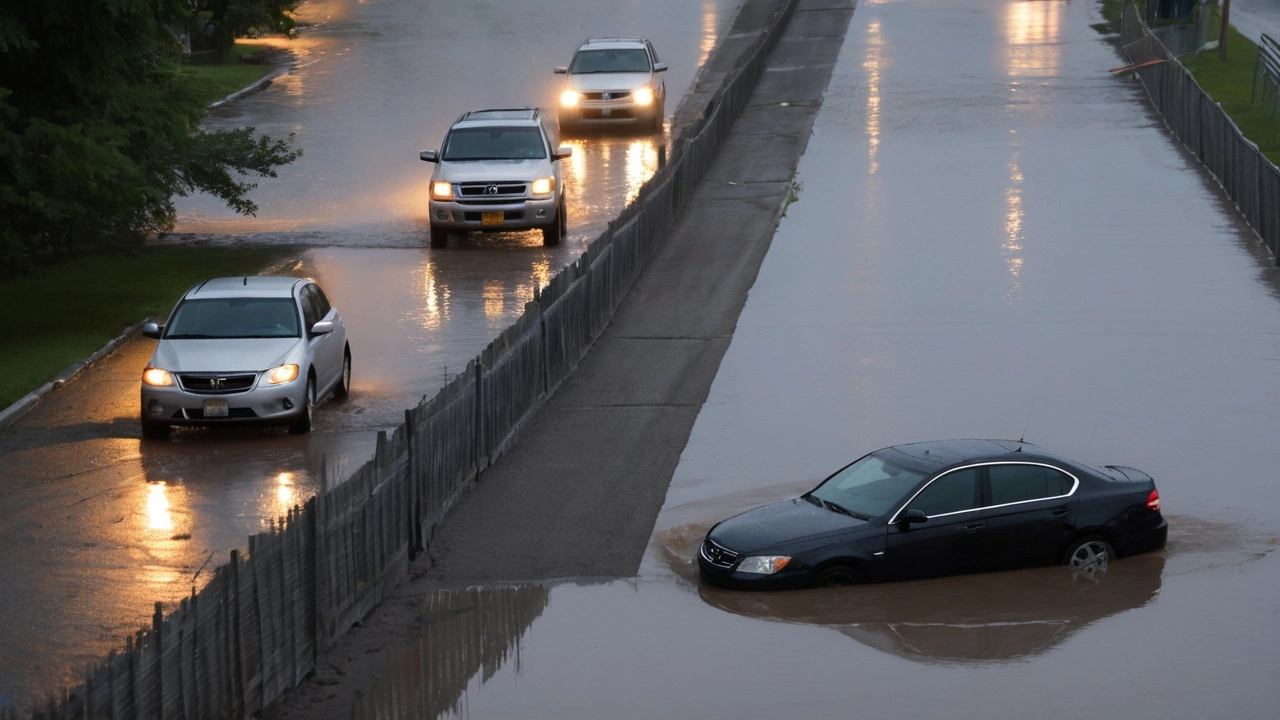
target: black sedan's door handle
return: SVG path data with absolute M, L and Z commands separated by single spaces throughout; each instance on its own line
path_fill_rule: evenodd
M 1055 517 L 1063 517 L 1070 513 L 1069 509 L 1064 508 L 1060 508 L 1053 511 L 1052 514 Z
M 969 534 L 973 534 L 977 532 L 985 526 L 985 522 L 978 522 L 967 525 L 962 528 L 964 532 Z

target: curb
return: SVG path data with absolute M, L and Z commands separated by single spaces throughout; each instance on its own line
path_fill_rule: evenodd
M 291 61 L 286 64 L 279 65 L 264 77 L 244 88 L 228 95 L 222 99 L 212 103 L 208 106 L 210 109 L 219 107 L 254 92 L 262 89 L 269 85 L 274 79 L 293 70 L 293 62 Z
M 58 389 L 76 377 L 82 372 L 110 355 L 122 345 L 137 334 L 146 320 L 130 327 L 87 358 L 67 367 L 51 380 L 0 411 L 0 434 L 5 433 L 10 426 L 48 394 Z

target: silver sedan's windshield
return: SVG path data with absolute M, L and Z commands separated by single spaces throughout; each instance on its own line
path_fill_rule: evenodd
M 540 131 L 534 127 L 512 127 L 508 128 L 470 128 L 456 129 L 450 132 L 443 150 L 442 158 L 447 161 L 509 160 L 543 159 L 548 156 Z
M 870 518 L 885 515 L 895 510 L 909 492 L 926 477 L 924 473 L 889 463 L 874 455 L 869 455 L 837 472 L 808 494 L 817 500 L 834 505 L 840 510 L 859 517 Z
M 186 301 L 179 305 L 165 330 L 165 339 L 283 338 L 300 336 L 300 324 L 297 306 L 292 298 L 217 298 Z
M 599 73 L 636 72 L 646 73 L 650 71 L 648 56 L 644 49 L 622 49 L 618 50 L 595 50 L 578 52 L 573 59 L 569 72 L 573 74 Z

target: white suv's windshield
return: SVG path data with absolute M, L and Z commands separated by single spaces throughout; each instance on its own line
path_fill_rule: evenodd
M 889 463 L 873 455 L 863 458 L 836 473 L 807 495 L 812 498 L 834 505 L 841 511 L 865 518 L 882 516 L 896 509 L 907 493 L 927 476 L 921 472 Z
M 633 72 L 650 72 L 650 67 L 647 52 L 642 49 L 613 49 L 609 50 L 587 50 L 576 53 L 568 72 L 574 74 Z
M 547 157 L 546 147 L 539 130 L 534 127 L 459 128 L 452 130 L 446 139 L 441 159 L 449 161 L 506 160 L 543 159 Z
M 180 304 L 165 330 L 165 339 L 283 338 L 301 336 L 297 308 L 292 298 L 219 298 L 187 301 Z

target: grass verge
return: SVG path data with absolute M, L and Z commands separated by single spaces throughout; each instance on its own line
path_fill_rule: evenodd
M 91 355 L 126 328 L 148 317 L 163 319 L 183 292 L 196 282 L 209 277 L 256 274 L 294 251 L 290 248 L 182 246 L 148 246 L 131 257 L 109 256 L 87 257 L 44 270 L 35 275 L 0 282 L 0 400 L 1 410 L 56 376 L 59 372 Z
M 271 50 L 269 46 L 247 43 L 237 43 L 224 55 L 223 62 L 218 63 L 212 51 L 193 53 L 188 61 L 184 62 L 179 72 L 181 77 L 195 87 L 206 106 L 251 85 L 264 77 L 274 69 L 274 65 L 249 63 L 242 60 L 247 55 Z

